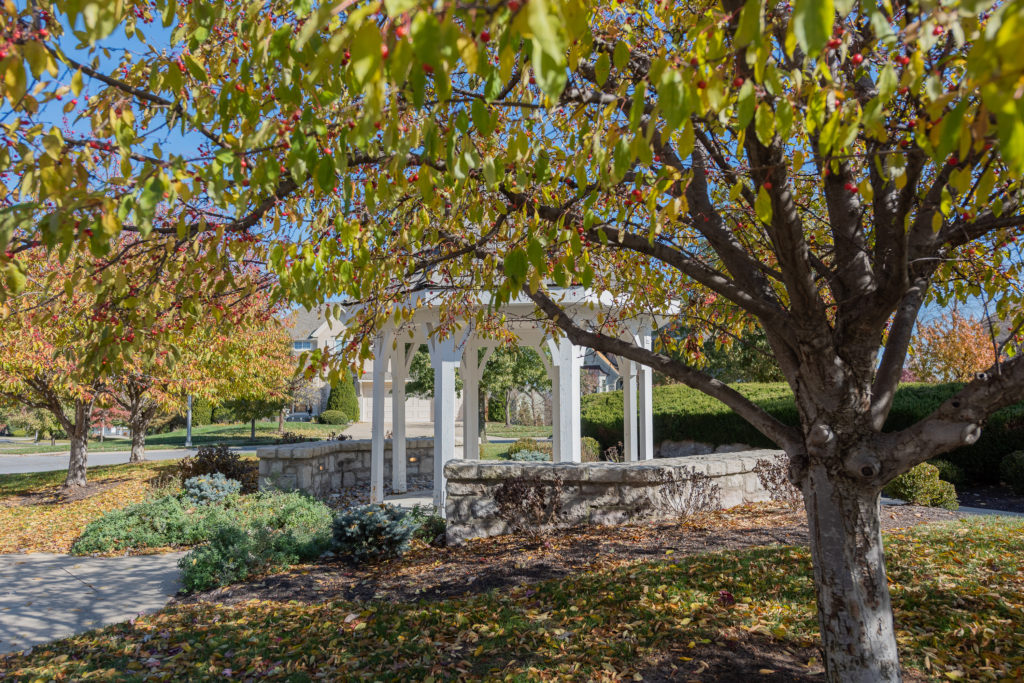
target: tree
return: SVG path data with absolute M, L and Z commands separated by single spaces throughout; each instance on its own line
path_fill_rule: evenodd
M 297 365 L 291 351 L 291 341 L 288 334 L 275 318 L 267 315 L 263 327 L 253 327 L 242 330 L 228 339 L 224 354 L 232 359 L 230 371 L 223 379 L 222 389 L 217 392 L 226 407 L 238 418 L 251 423 L 251 438 L 256 438 L 256 419 L 280 413 L 290 402 L 295 386 L 294 380 L 297 374 Z
M 347 374 L 332 384 L 330 394 L 327 403 L 327 410 L 335 410 L 343 412 L 350 422 L 358 422 L 360 414 L 359 403 L 352 377 Z
M 452 334 L 466 317 L 478 324 L 515 296 L 533 300 L 539 323 L 577 343 L 648 365 L 725 403 L 790 454 L 790 478 L 805 494 L 826 671 L 830 680 L 891 681 L 901 678 L 879 526 L 879 491 L 889 480 L 933 456 L 976 440 L 990 413 L 1024 398 L 1024 360 L 999 360 L 924 420 L 893 433 L 882 432 L 919 312 L 926 303 L 950 304 L 982 291 L 1014 332 L 1024 323 L 1020 295 L 1021 176 L 1024 171 L 1024 110 L 1016 94 L 1024 69 L 1016 42 L 1024 16 L 1022 2 L 857 3 L 816 0 L 589 5 L 578 0 L 502 0 L 486 5 L 390 0 L 384 3 L 155 3 L 68 3 L 59 21 L 32 4 L 0 18 L 5 32 L 19 35 L 5 64 L 4 96 L 25 125 L 7 128 L 16 143 L 0 151 L 19 184 L 16 202 L 0 209 L 0 268 L 12 293 L 24 287 L 24 251 L 57 249 L 104 252 L 118 232 L 174 236 L 219 254 L 252 239 L 280 280 L 279 294 L 307 306 L 344 296 L 364 305 L 349 326 L 342 362 L 351 366 L 367 356 L 383 322 L 408 319 L 417 310 L 407 296 L 431 282 L 446 293 L 438 334 Z M 638 316 L 659 313 L 699 326 L 709 311 L 722 316 L 715 328 L 756 320 L 796 397 L 799 425 L 782 424 L 684 357 L 636 344 L 631 330 Z M 156 16 L 174 25 L 173 44 L 132 51 L 108 74 L 65 53 L 65 27 L 76 26 L 75 44 L 93 45 L 119 26 L 145 44 L 134 28 Z M 562 306 L 566 287 L 611 291 L 614 309 L 596 318 L 574 319 Z M 68 109 L 82 114 L 83 132 L 43 126 L 36 113 L 85 84 L 92 95 Z M 169 155 L 152 144 L 165 128 L 191 135 Z M 120 296 L 130 285 L 102 272 L 93 286 L 107 297 Z M 27 79 L 60 72 L 58 63 L 69 68 L 72 81 Z M 195 258 L 182 267 L 198 274 L 211 264 Z M 319 350 L 309 356 L 323 368 L 333 359 Z M 481 297 L 496 309 L 473 313 Z
M 910 348 L 909 369 L 920 382 L 967 382 L 990 367 L 995 360 L 998 346 L 989 329 L 972 316 L 965 316 L 954 310 L 929 323 L 920 322 Z
M 716 340 L 708 341 L 703 351 L 705 360 L 701 367 L 704 372 L 724 382 L 773 382 L 784 381 L 785 377 L 779 368 L 766 335 L 762 329 L 755 328 L 746 331 L 736 339 L 726 337 L 721 343 Z

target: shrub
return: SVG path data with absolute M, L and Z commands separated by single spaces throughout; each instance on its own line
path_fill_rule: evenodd
M 359 506 L 338 514 L 334 521 L 333 534 L 335 545 L 338 552 L 358 564 L 383 560 L 400 556 L 406 551 L 410 540 L 417 529 L 417 525 L 413 517 L 400 508 L 390 505 L 381 504 Z
M 443 517 L 434 512 L 432 508 L 424 508 L 417 505 L 407 514 L 416 526 L 413 537 L 427 543 L 432 543 L 440 537 L 442 540 L 446 530 L 446 523 Z
M 552 456 L 551 452 L 545 453 L 538 451 L 526 450 L 523 450 L 510 454 L 510 459 L 514 461 L 525 462 L 549 462 L 552 460 Z
M 506 407 L 504 401 L 500 400 L 492 400 L 488 402 L 486 421 L 504 423 L 506 420 Z
M 601 460 L 601 447 L 599 442 L 595 438 L 585 436 L 581 438 L 580 446 L 581 456 L 581 462 L 596 462 Z
M 1000 463 L 1000 474 L 1002 481 L 1008 485 L 1017 494 L 1024 495 L 1024 451 L 1016 451 L 1005 456 Z
M 759 459 L 753 469 L 758 478 L 761 485 L 769 494 L 771 500 L 784 503 L 792 510 L 798 510 L 803 505 L 803 496 L 801 491 L 791 483 L 788 476 L 789 464 L 789 457 L 785 454 L 781 454 L 772 459 Z
M 209 535 L 211 525 L 227 518 L 227 511 L 217 505 L 191 514 L 181 497 L 172 495 L 134 504 L 121 509 L 110 511 L 89 523 L 71 549 L 72 554 L 110 553 L 136 549 L 191 545 L 204 541 Z
M 284 569 L 299 562 L 311 560 L 322 554 L 330 545 L 331 511 L 326 505 L 299 492 L 263 492 L 247 498 L 232 517 L 223 519 L 209 530 L 209 543 L 194 549 L 179 561 L 184 588 L 189 591 L 203 590 L 243 580 L 255 574 Z
M 194 400 L 192 406 L 192 423 L 193 427 L 198 426 L 203 426 L 211 424 L 213 412 L 213 406 L 208 400 L 199 398 Z M 185 418 L 185 414 L 181 417 Z
M 229 479 L 219 472 L 211 475 L 202 475 L 190 478 L 184 482 L 184 501 L 193 505 L 207 505 L 219 502 L 228 497 L 239 493 L 242 485 L 238 480 Z
M 560 478 L 544 481 L 523 477 L 503 481 L 495 488 L 493 498 L 497 508 L 497 515 L 513 533 L 524 534 L 536 539 L 553 528 L 558 515 L 561 510 L 564 485 Z
M 950 483 L 939 479 L 939 469 L 928 463 L 921 463 L 905 473 L 898 476 L 885 486 L 884 492 L 889 496 L 901 499 L 913 504 L 943 508 L 953 510 L 957 509 L 958 503 L 954 486 Z
M 657 440 L 694 441 L 716 445 L 742 443 L 757 447 L 777 447 L 722 403 L 684 385 L 662 385 L 653 388 L 653 429 Z M 989 417 L 978 442 L 943 455 L 943 459 L 961 467 L 968 482 L 994 483 L 998 480 L 999 462 L 1005 454 L 1024 449 L 1024 402 L 996 412 Z M 897 391 L 883 431 L 890 432 L 901 430 L 924 418 L 963 387 L 960 383 L 942 384 L 902 384 Z M 606 450 L 623 440 L 622 391 L 591 394 L 581 398 L 581 434 L 596 438 Z M 784 383 L 743 383 L 733 386 L 736 390 L 785 424 L 798 425 L 798 417 L 790 388 Z
M 258 488 L 258 463 L 254 461 L 246 461 L 241 459 L 240 454 L 226 445 L 221 444 L 212 446 L 201 446 L 195 455 L 184 458 L 179 462 L 178 470 L 180 479 L 183 484 L 189 479 L 198 476 L 220 473 L 229 479 L 233 479 L 241 483 L 241 493 L 254 493 Z
M 528 451 L 545 453 L 549 456 L 548 461 L 553 451 L 553 443 L 550 441 L 542 441 L 532 438 L 520 438 L 511 444 L 508 450 L 509 457 L 514 459 L 515 454 L 522 451 Z
M 332 386 L 327 403 L 327 408 L 324 412 L 336 411 L 341 412 L 345 419 L 344 422 L 332 422 L 326 424 L 344 424 L 358 421 L 360 416 L 359 403 L 354 384 L 350 376 L 345 376 Z
M 939 469 L 939 478 L 950 483 L 957 487 L 962 486 L 967 483 L 967 479 L 963 470 L 960 466 L 943 459 L 936 459 L 929 462 Z
M 691 468 L 686 479 L 671 479 L 667 476 L 664 483 L 655 489 L 657 496 L 661 499 L 655 501 L 658 506 L 669 509 L 680 519 L 684 519 L 704 514 L 721 508 L 721 489 L 711 476 L 695 469 Z
M 345 413 L 339 410 L 327 410 L 318 415 L 318 420 L 321 424 L 338 425 L 346 425 L 350 422 Z

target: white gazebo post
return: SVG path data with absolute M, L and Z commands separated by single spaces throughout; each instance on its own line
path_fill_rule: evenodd
M 391 331 L 381 331 L 374 341 L 374 355 L 372 375 L 373 394 L 372 398 L 371 449 L 371 480 L 370 503 L 383 503 L 384 496 L 385 402 L 386 397 L 385 376 L 389 355 L 386 350 L 391 340 Z
M 455 382 L 457 369 L 460 365 L 462 350 L 455 336 L 440 340 L 428 333 L 428 343 L 434 374 L 434 488 L 433 503 L 440 513 L 444 516 L 446 497 L 444 471 L 444 465 L 454 457 L 455 450 L 456 390 Z
M 639 460 L 648 460 L 654 458 L 653 427 L 653 398 L 652 394 L 653 380 L 653 371 L 651 367 L 645 364 L 638 367 L 639 372 L 638 381 L 639 437 Z M 642 348 L 648 350 L 652 349 L 652 332 L 649 324 L 643 324 L 635 342 Z
M 629 359 L 621 358 L 623 387 L 623 424 L 624 430 L 623 451 L 623 462 L 635 462 L 638 458 L 637 389 L 637 376 L 638 364 Z
M 392 388 L 392 475 L 392 488 L 395 493 L 406 493 L 408 488 L 407 479 L 406 443 L 405 382 L 411 360 L 417 348 L 417 344 L 406 345 L 405 341 L 400 341 L 394 351 L 391 358 Z
M 463 404 L 464 409 L 463 424 L 463 458 L 469 460 L 478 460 L 480 456 L 479 439 L 479 386 L 483 370 L 492 352 L 494 347 L 489 347 L 481 349 L 479 341 L 472 337 L 467 341 L 462 359 L 461 374 L 463 382 L 464 399 Z
M 580 433 L 580 372 L 582 364 L 581 349 L 563 336 L 557 341 L 549 340 L 553 363 L 557 369 L 553 382 L 554 401 L 552 405 L 557 405 L 557 418 L 553 419 L 554 425 L 553 434 L 554 458 L 556 462 L 581 462 Z

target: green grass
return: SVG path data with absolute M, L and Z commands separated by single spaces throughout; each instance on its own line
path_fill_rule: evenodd
M 552 426 L 548 425 L 531 426 L 523 425 L 513 425 L 507 426 L 499 422 L 488 422 L 486 429 L 488 437 L 511 438 L 540 437 L 552 437 Z
M 725 652 L 733 641 L 754 638 L 778 648 L 815 646 L 818 636 L 809 555 L 805 548 L 779 546 L 685 557 L 673 562 L 636 563 L 612 569 L 599 567 L 566 578 L 463 598 L 413 604 L 336 602 L 308 605 L 262 601 L 234 605 L 212 604 L 182 606 L 35 648 L 30 655 L 0 658 L 0 667 L 12 680 L 96 679 L 216 680 L 230 673 L 279 680 L 379 678 L 384 671 L 388 680 L 461 679 L 517 680 L 628 680 L 644 673 L 651 659 L 668 657 L 682 667 L 689 649 L 714 642 Z M 896 625 L 904 665 L 933 680 L 962 679 L 1020 680 L 1024 675 L 1024 574 L 1024 522 L 985 518 L 888 534 L 886 540 Z M 729 590 L 738 602 L 728 607 L 717 599 L 720 590 Z
M 220 424 L 195 427 L 192 431 L 192 446 L 198 446 L 225 443 L 235 446 L 251 446 L 274 443 L 278 435 L 277 422 L 257 422 L 257 439 L 250 439 L 250 424 Z M 54 453 L 65 453 L 68 449 L 68 441 L 59 441 L 52 447 L 47 440 L 36 444 L 24 443 L 20 444 L 0 443 L 0 455 Z M 157 450 L 184 448 L 185 429 L 159 434 L 147 435 L 146 448 Z M 323 425 L 315 423 L 285 423 L 285 431 L 321 438 L 332 432 L 340 432 L 342 427 L 335 425 Z M 97 439 L 90 440 L 89 447 L 91 452 L 131 451 L 130 439 L 107 439 L 101 443 Z
M 507 443 L 485 443 L 480 445 L 480 458 L 483 460 L 508 460 L 508 449 L 511 444 Z

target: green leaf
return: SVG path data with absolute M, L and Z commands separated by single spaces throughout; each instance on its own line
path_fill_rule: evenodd
M 808 55 L 813 57 L 820 52 L 830 38 L 835 14 L 833 0 L 795 0 L 792 18 L 792 28 L 798 44 Z
M 743 84 L 738 94 L 737 109 L 737 119 L 738 127 L 742 129 L 746 128 L 753 119 L 756 102 L 756 98 L 754 88 L 754 84 L 751 79 L 747 79 Z
M 491 116 L 487 106 L 483 101 L 476 99 L 472 103 L 471 111 L 473 123 L 480 135 L 487 136 L 493 131 Z
M 528 270 L 528 257 L 525 251 L 521 249 L 517 249 L 508 253 L 504 260 L 504 271 L 507 278 L 517 287 L 525 280 Z
M 207 80 L 207 74 L 205 68 L 190 54 L 185 54 L 183 56 L 187 69 L 194 78 L 204 82 Z
M 761 102 L 757 107 L 755 115 L 755 128 L 758 139 L 762 145 L 769 146 L 774 136 L 775 128 L 775 120 L 774 113 L 766 102 Z
M 764 187 L 760 187 L 755 202 L 755 212 L 759 220 L 767 224 L 772 222 L 773 213 L 771 199 Z
M 599 56 L 595 63 L 595 75 L 596 81 L 599 86 L 603 86 L 607 80 L 610 70 L 610 59 L 607 53 L 602 52 Z
M 741 12 L 734 40 L 737 47 L 743 47 L 752 42 L 761 43 L 760 39 L 764 29 L 762 5 L 762 0 L 747 0 Z
M 379 69 L 382 61 L 381 48 L 382 42 L 380 32 L 376 24 L 371 21 L 365 21 L 361 26 L 356 35 L 350 48 L 352 73 L 359 87 L 364 86 Z

